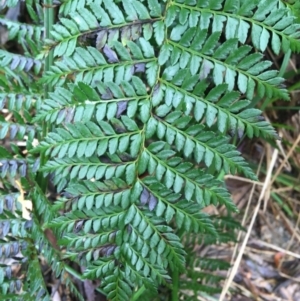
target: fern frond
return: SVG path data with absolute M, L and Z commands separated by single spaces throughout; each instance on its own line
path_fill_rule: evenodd
M 200 81 L 192 91 L 194 92 L 186 91 L 173 85 L 166 81 L 162 81 L 162 85 L 156 86 L 156 92 L 154 100 L 154 104 L 157 108 L 158 116 L 163 117 L 169 122 L 173 122 L 180 117 L 187 122 L 191 118 L 187 116 L 193 111 L 195 120 L 198 122 L 203 120 L 210 128 L 215 122 L 216 117 L 218 130 L 222 133 L 230 131 L 232 133 L 237 133 L 241 137 L 245 131 L 249 138 L 255 136 L 272 137 L 276 137 L 277 135 L 272 127 L 261 118 L 261 112 L 257 109 L 246 109 L 250 102 L 248 99 L 240 99 L 240 94 L 235 91 L 227 92 L 227 85 L 223 84 L 219 85 L 212 89 L 204 96 L 207 85 L 207 83 Z M 189 79 L 189 88 L 193 80 L 189 76 L 185 77 Z M 184 110 L 182 113 L 182 107 Z
M 14 209 L 16 205 L 15 205 L 19 196 L 19 193 L 9 193 L 7 194 L 1 194 L 0 197 L 0 214 L 3 213 L 3 210 L 13 211 L 13 207 Z
M 29 259 L 28 264 L 26 276 L 29 282 L 25 282 L 23 288 L 26 293 L 24 295 L 23 300 L 41 300 L 39 299 L 46 300 L 51 300 L 44 281 L 40 263 L 37 252 L 35 248 L 34 244 L 30 244 L 29 247 L 24 254 Z
M 176 231 L 200 233 L 204 239 L 219 242 L 231 239 L 212 218 L 200 212 L 203 207 L 212 204 L 223 204 L 231 211 L 235 210 L 228 192 L 215 177 L 222 171 L 226 173 L 243 172 L 248 178 L 257 179 L 250 168 L 226 136 L 228 132 L 239 137 L 245 133 L 249 136 L 277 137 L 274 129 L 261 118 L 261 111 L 254 109 L 247 109 L 254 95 L 288 98 L 287 91 L 280 88 L 282 81 L 275 71 L 270 70 L 271 63 L 263 60 L 262 54 L 243 44 L 248 36 L 248 31 L 228 32 L 234 22 L 244 27 L 251 24 L 253 33 L 260 26 L 267 27 L 257 16 L 271 13 L 257 3 L 250 8 L 250 14 L 242 13 L 244 3 L 216 1 L 186 4 L 181 1 L 160 4 L 157 0 L 116 2 L 103 0 L 100 4 L 68 1 L 61 6 L 61 23 L 54 26 L 53 37 L 55 41 L 52 45 L 56 56 L 64 56 L 57 61 L 41 82 L 58 86 L 43 103 L 35 121 L 45 120 L 56 126 L 31 153 L 45 153 L 50 159 L 41 168 L 45 175 L 51 175 L 54 183 L 64 196 L 59 204 L 64 206 L 66 212 L 52 220 L 49 225 L 62 238 L 60 243 L 66 247 L 70 258 L 76 259 L 87 267 L 86 276 L 92 278 L 96 276 L 103 279 L 103 289 L 111 300 L 127 300 L 137 287 L 144 285 L 152 289 L 168 280 L 167 269 L 183 268 L 185 253 Z M 254 42 L 254 47 L 263 51 L 268 46 Z M 88 46 L 91 39 L 96 39 L 96 47 Z M 225 23 L 228 29 L 221 38 L 221 32 Z M 265 30 L 277 31 L 271 26 Z M 284 40 L 284 30 L 280 34 Z M 198 276 L 204 278 L 202 271 Z
M 220 46 L 217 51 L 220 32 L 216 32 L 211 35 L 205 40 L 202 38 L 207 36 L 207 30 L 192 28 L 188 29 L 182 36 L 176 36 L 172 37 L 172 31 L 185 31 L 187 26 L 180 25 L 183 29 L 174 28 L 171 32 L 170 40 L 164 45 L 167 50 L 161 52 L 159 59 L 160 64 L 164 64 L 170 57 L 172 52 L 171 66 L 168 70 L 168 83 L 163 81 L 164 84 L 171 88 L 176 89 L 176 86 L 184 90 L 192 90 L 197 83 L 197 78 L 206 79 L 211 72 L 213 80 L 216 85 L 222 84 L 224 82 L 228 84 L 228 89 L 231 90 L 236 87 L 249 98 L 253 98 L 255 88 L 257 87 L 257 92 L 260 97 L 267 95 L 269 97 L 276 96 L 284 99 L 288 99 L 288 95 L 287 91 L 277 88 L 278 85 L 283 82 L 282 78 L 277 77 L 277 71 L 268 71 L 268 68 L 273 64 L 269 61 L 261 61 L 263 55 L 258 53 L 247 54 L 251 51 L 251 47 L 245 46 L 237 47 L 238 41 L 237 39 L 228 40 Z M 201 36 L 202 41 L 199 40 Z
M 0 50 L 0 66 L 3 67 L 9 67 L 10 70 L 17 70 L 15 71 L 20 72 L 22 71 L 27 72 L 33 69 L 36 75 L 40 73 L 42 66 L 42 62 L 31 57 L 28 57 L 17 54 L 13 54 L 3 50 Z
M 95 87 L 100 81 L 109 82 L 113 81 L 115 71 L 117 73 L 116 84 L 120 84 L 121 81 L 130 81 L 133 74 L 143 72 L 146 68 L 148 75 L 153 77 L 152 73 L 157 69 L 157 66 L 152 64 L 155 62 L 153 47 L 148 42 L 141 38 L 139 44 L 131 42 L 127 44 L 132 54 L 119 42 L 115 42 L 112 46 L 104 46 L 101 52 L 90 46 L 86 48 L 77 47 L 72 56 L 67 57 L 65 56 L 62 61 L 56 61 L 55 64 L 42 80 L 42 82 L 58 85 L 62 85 L 67 81 L 69 74 L 75 75 L 75 82 L 79 82 L 82 81 Z
M 35 298 L 45 297 L 45 300 L 51 300 L 46 298 L 47 293 L 40 268 L 38 258 L 31 240 L 28 236 L 28 229 L 30 229 L 32 224 L 31 221 L 23 220 L 18 214 L 21 212 L 16 211 L 12 203 L 12 198 L 7 196 L 5 197 L 7 202 L 6 206 L 9 211 L 3 210 L 0 215 L 1 233 L 0 252 L 1 262 L 4 258 L 4 263 L 0 265 L 0 272 L 1 294 L 5 295 L 12 300 L 36 300 Z M 28 282 L 22 280 L 22 276 L 13 274 L 12 269 L 12 264 L 20 266 L 20 271 L 27 271 Z
M 36 93 L 29 94 L 25 94 L 23 90 L 23 93 L 0 93 L 0 109 L 1 111 L 4 107 L 10 111 L 15 111 L 20 112 L 21 110 L 30 111 L 30 109 L 34 107 L 38 110 L 39 110 L 42 100 L 42 96 Z
M 84 124 L 79 122 L 67 125 L 66 129 L 57 129 L 57 133 L 50 133 L 47 138 L 38 147 L 34 149 L 34 152 L 46 151 L 47 154 L 51 154 L 52 157 L 58 154 L 61 159 L 64 156 L 68 153 L 69 157 L 73 157 L 75 155 L 78 157 L 90 157 L 96 154 L 99 156 L 103 155 L 107 150 L 110 154 L 114 154 L 119 149 L 124 152 L 129 148 L 129 153 L 132 157 L 136 157 L 141 141 L 140 129 L 134 127 L 129 129 L 130 133 L 125 133 L 117 134 L 116 132 L 109 122 L 103 121 L 99 121 L 99 125 L 93 122 L 89 121 Z M 121 139 L 126 136 L 128 136 L 132 143 L 123 151 L 124 146 L 120 143 L 124 140 Z
M 30 24 L 22 23 L 14 21 L 9 20 L 6 18 L 0 17 L 0 24 L 7 27 L 7 28 L 9 32 L 9 40 L 11 40 L 15 38 L 22 43 L 22 39 L 27 39 L 31 41 L 34 41 L 34 43 L 40 44 L 40 47 L 35 46 L 35 48 L 37 48 L 41 49 L 42 43 L 41 45 L 41 40 L 43 36 L 44 29 L 42 26 Z
M 54 93 L 49 93 L 52 99 L 46 99 L 41 107 L 41 109 L 35 118 L 36 121 L 45 120 L 54 123 L 59 124 L 67 122 L 90 121 L 94 116 L 99 121 L 106 118 L 110 120 L 120 117 L 123 112 L 127 110 L 130 118 L 138 111 L 138 104 L 144 104 L 144 106 L 140 106 L 140 112 L 145 116 L 147 112 L 145 109 L 147 105 L 145 98 L 147 98 L 147 93 L 145 87 L 139 86 L 138 81 L 135 77 L 132 77 L 132 82 L 122 81 L 118 86 L 113 82 L 103 83 L 101 86 L 99 85 L 93 89 L 85 83 L 80 82 L 72 88 L 75 94 L 74 96 L 69 90 L 62 88 L 57 88 Z M 119 128 L 124 130 L 124 125 L 118 124 Z M 113 122 L 117 122 L 115 119 Z
M 148 190 L 165 204 L 160 206 L 165 209 L 167 208 L 165 217 L 168 223 L 172 218 L 177 209 L 178 204 L 174 202 L 177 201 L 182 200 L 181 194 L 184 190 L 185 199 L 182 205 L 187 201 L 194 200 L 200 205 L 200 209 L 207 205 L 220 203 L 225 205 L 229 211 L 235 211 L 236 209 L 231 200 L 228 191 L 222 187 L 220 182 L 214 179 L 213 175 L 207 174 L 200 170 L 195 171 L 187 162 L 178 164 L 178 158 L 171 158 L 170 163 L 171 171 L 174 167 L 173 163 L 177 164 L 177 170 L 182 172 L 177 172 L 174 180 L 174 174 L 169 176 L 168 173 L 169 167 L 167 171 L 162 181 L 159 172 L 160 173 L 163 167 L 159 166 L 155 177 L 144 177 L 143 182 L 147 187 L 141 195 L 141 202 L 149 203 L 149 206 L 153 206 L 150 202 L 151 198 Z M 155 167 L 153 163 L 149 163 L 149 169 Z M 164 184 L 157 184 L 159 178 Z M 193 202 L 189 205 L 193 208 Z M 167 182 L 171 183 L 171 188 Z M 170 187 L 168 188 L 164 185 L 168 185 Z M 182 173 L 186 170 L 186 174 Z
M 27 162 L 23 159 L 5 159 L 1 158 L 0 163 L 0 174 L 1 178 L 3 178 L 8 175 L 11 177 L 14 177 L 17 173 L 21 175 L 21 176 L 25 176 L 28 167 L 27 166 Z
M 22 124 L 13 123 L 9 122 L 0 122 L 0 139 L 4 139 L 7 135 L 9 132 L 9 139 L 12 140 L 16 138 L 23 139 L 25 135 L 28 135 L 28 139 L 32 141 L 35 134 L 35 129 L 33 126 L 29 126 Z
M 161 35 L 163 31 L 162 21 L 159 17 L 161 16 L 161 9 L 157 2 L 154 8 L 149 2 L 150 14 L 147 10 L 147 4 L 139 1 L 133 1 L 129 3 L 126 1 L 121 1 L 124 11 L 120 9 L 118 5 L 111 1 L 104 0 L 100 3 L 90 1 L 86 7 L 82 1 L 82 3 L 73 2 L 68 2 L 62 6 L 61 11 L 65 16 L 69 14 L 70 18 L 60 18 L 61 24 L 57 24 L 53 26 L 52 35 L 58 43 L 54 49 L 54 56 L 59 56 L 64 55 L 68 56 L 72 54 L 76 46 L 77 41 L 79 37 L 83 37 L 84 39 L 92 34 L 98 35 L 97 42 L 99 47 L 100 42 L 103 46 L 111 36 L 120 35 L 127 40 L 134 40 L 139 36 L 138 32 L 143 31 L 151 31 L 153 27 Z M 151 19 L 150 16 L 158 18 Z M 73 5 L 77 3 L 77 7 Z M 157 39 L 162 39 L 162 36 Z M 115 39 L 114 37 L 111 41 Z
M 179 0 L 172 5 L 167 16 L 167 24 L 170 25 L 172 19 L 174 19 L 173 12 L 177 11 L 179 18 L 180 25 L 186 25 L 188 21 L 193 28 L 200 17 L 200 29 L 206 29 L 212 25 L 212 32 L 219 32 L 224 30 L 226 39 L 237 38 L 241 43 L 245 43 L 248 37 L 251 36 L 254 47 L 261 51 L 265 51 L 269 43 L 275 54 L 279 54 L 280 50 L 287 52 L 289 48 L 299 53 L 300 49 L 299 34 L 300 24 L 296 23 L 294 17 L 290 15 L 292 11 L 288 8 L 284 8 L 274 9 L 281 2 L 277 0 L 256 1 L 250 0 L 240 1 L 212 1 L 197 3 L 193 1 L 187 4 Z
M 236 170 L 244 173 L 248 177 L 256 180 L 256 177 L 245 161 L 240 156 L 238 151 L 230 144 L 228 144 L 228 139 L 225 137 L 217 136 L 212 132 L 203 131 L 204 127 L 200 125 L 193 125 L 185 129 L 181 129 L 188 121 L 188 119 L 184 120 L 182 125 L 173 126 L 164 122 L 163 122 L 152 119 L 148 120 L 151 125 L 151 131 L 155 130 L 158 138 L 161 139 L 165 139 L 168 144 L 173 145 L 178 152 L 182 151 L 184 156 L 188 159 L 192 153 L 197 165 L 203 161 L 208 168 L 213 164 L 216 171 L 223 169 L 226 173 L 231 172 L 234 174 Z M 169 159 L 176 154 L 171 150 L 168 151 L 163 149 L 166 143 L 155 143 L 156 152 L 161 151 L 158 155 L 158 157 L 148 152 L 145 156 L 144 154 L 145 160 L 149 160 L 149 155 L 155 161 L 166 166 L 166 163 L 161 163 L 160 159 Z M 148 126 L 147 138 L 151 138 L 150 131 Z M 152 151 L 151 144 L 148 149 L 148 150 Z M 164 173 L 163 172 L 158 180 L 160 180 Z M 172 178 L 172 173 L 167 176 Z M 178 118 L 177 121 L 182 122 Z
M 101 288 L 109 300 L 128 301 L 142 287 L 150 298 L 159 286 L 169 287 L 170 273 L 183 273 L 180 295 L 186 300 L 196 299 L 199 290 L 214 293 L 221 278 L 212 271 L 228 268 L 228 264 L 203 258 L 195 261 L 190 249 L 197 243 L 211 244 L 232 241 L 237 224 L 230 218 L 219 218 L 200 212 L 208 205 L 225 205 L 229 212 L 237 211 L 228 191 L 218 178 L 225 173 L 241 173 L 255 181 L 256 177 L 228 136 L 277 138 L 276 132 L 251 103 L 254 96 L 288 99 L 288 91 L 282 87 L 283 80 L 272 67 L 272 63 L 262 58 L 267 46 L 276 54 L 292 50 L 300 52 L 299 31 L 300 25 L 294 18 L 294 9 L 278 0 L 253 1 L 221 0 L 199 1 L 117 0 L 65 0 L 60 3 L 58 21 L 50 28 L 42 28 L 43 9 L 38 1 L 26 1 L 25 5 L 34 25 L 1 19 L 0 23 L 8 28 L 10 35 L 23 47 L 23 54 L 13 54 L 0 49 L 0 108 L 10 111 L 12 119 L 0 121 L 0 139 L 6 138 L 26 140 L 26 155 L 12 143 L 10 152 L 0 146 L 0 175 L 3 181 L 4 190 L 0 197 L 1 251 L 9 259 L 21 250 L 22 258 L 18 259 L 25 281 L 10 276 L 6 266 L 0 267 L 0 282 L 5 293 L 10 293 L 12 299 L 28 300 L 49 299 L 38 264 L 38 256 L 42 255 L 51 265 L 54 274 L 62 279 L 69 269 L 65 260 L 75 261 L 86 268 L 82 277 L 101 280 Z M 11 186 L 10 181 L 20 177 L 33 204 L 32 219 L 27 221 L 22 218 L 18 202 L 19 195 Z M 47 199 L 46 178 L 59 194 L 54 202 Z M 43 60 L 50 53 L 47 63 L 52 65 L 42 76 Z M 56 240 L 54 246 L 48 241 L 46 233 L 51 229 Z M 41 52 L 42 34 L 51 30 L 51 38 L 47 37 Z M 17 1 L 3 1 L 2 6 L 16 5 Z M 48 18 L 53 7 L 44 6 Z M 194 296 L 187 296 L 186 290 L 193 290 Z M 31 144 L 37 137 L 39 141 L 36 147 Z M 44 84 L 48 90 L 43 98 Z M 68 283 L 77 295 L 75 287 Z

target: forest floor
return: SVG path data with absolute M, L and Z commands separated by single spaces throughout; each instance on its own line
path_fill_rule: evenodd
M 233 267 L 227 276 L 227 280 L 223 283 L 223 287 L 227 293 L 223 300 L 220 295 L 210 298 L 206 296 L 199 297 L 199 300 L 216 301 L 300 301 L 300 239 L 299 224 L 300 220 L 299 211 L 300 206 L 299 193 L 292 190 L 284 192 L 289 199 L 288 203 L 298 210 L 294 213 L 298 215 L 293 217 L 286 213 L 274 199 L 270 198 L 270 194 L 279 189 L 273 186 L 269 187 L 262 198 L 263 183 L 255 186 L 252 184 L 243 182 L 239 180 L 230 179 L 226 182 L 233 195 L 233 199 L 239 208 L 241 212 L 237 217 L 243 224 L 246 231 L 239 234 L 239 244 L 223 244 L 199 249 L 200 257 L 208 257 L 224 259 L 232 263 Z M 211 213 L 217 213 L 216 208 L 211 208 Z

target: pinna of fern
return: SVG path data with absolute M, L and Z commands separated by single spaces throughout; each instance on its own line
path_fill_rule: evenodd
M 31 190 L 35 183 L 34 174 L 37 169 L 36 158 L 26 154 L 33 146 L 33 141 L 37 136 L 40 127 L 32 122 L 32 112 L 39 109 L 42 99 L 41 95 L 43 92 L 35 82 L 36 78 L 41 75 L 42 62 L 34 58 L 41 47 L 41 27 L 33 25 L 22 24 L 10 19 L 6 19 L 2 15 L 0 19 L 2 35 L 8 29 L 7 40 L 13 40 L 24 48 L 24 53 L 13 54 L 1 47 L 0 74 L 0 107 L 1 111 L 0 124 L 0 136 L 3 143 L 0 147 L 0 175 L 1 181 L 0 204 L 0 219 L 1 227 L 0 258 L 1 262 L 0 269 L 1 299 L 10 300 L 50 300 L 39 262 L 40 249 L 36 248 L 37 244 L 46 239 L 41 236 L 39 221 L 37 221 L 38 215 L 31 221 L 24 217 L 29 212 L 22 206 L 31 203 L 32 199 L 29 194 L 24 195 Z M 1 5 L 10 7 L 7 12 L 7 16 L 14 5 L 19 5 L 20 1 L 2 1 Z M 32 2 L 27 1 L 27 9 L 29 10 Z M 51 252 L 47 252 L 50 257 L 50 264 L 52 260 Z
M 38 146 L 30 150 L 31 156 L 44 156 L 39 171 L 52 180 L 61 196 L 55 204 L 47 203 L 39 189 L 35 190 L 34 199 L 38 210 L 33 213 L 36 219 L 41 221 L 43 229 L 51 227 L 61 248 L 67 248 L 66 257 L 76 261 L 86 268 L 83 276 L 92 279 L 101 279 L 101 285 L 109 300 L 130 300 L 138 288 L 154 291 L 161 284 L 170 285 L 171 277 L 184 270 L 186 253 L 183 243 L 187 234 L 212 237 L 219 242 L 226 238 L 216 225 L 214 219 L 201 211 L 205 206 L 223 204 L 230 212 L 235 210 L 229 194 L 219 177 L 220 173 L 240 173 L 252 179 L 257 178 L 241 155 L 231 143 L 230 136 L 278 138 L 272 126 L 263 119 L 259 110 L 250 107 L 253 96 L 288 99 L 288 91 L 282 87 L 283 80 L 262 55 L 267 47 L 275 54 L 300 51 L 299 24 L 295 21 L 292 10 L 284 2 L 277 0 L 254 1 L 218 0 L 201 1 L 187 0 L 101 1 L 63 1 L 59 8 L 58 21 L 52 28 L 52 38 L 47 40 L 44 49 L 31 65 L 30 60 L 5 53 L 0 55 L 5 58 L 2 69 L 14 63 L 19 70 L 30 70 L 52 50 L 55 58 L 53 65 L 39 81 L 54 88 L 42 102 L 37 113 L 30 122 L 39 125 L 46 121 L 49 133 L 40 140 Z M 64 272 L 63 263 L 57 274 Z M 47 207 L 48 217 L 43 213 Z

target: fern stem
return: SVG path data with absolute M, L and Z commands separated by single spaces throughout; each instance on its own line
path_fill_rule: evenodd
M 71 267 L 69 265 L 65 264 L 64 267 L 66 272 L 68 273 L 77 279 L 83 282 L 83 281 L 87 280 L 87 279 L 83 277 L 83 275 L 75 270 Z M 94 289 L 100 293 L 105 295 L 105 293 L 99 288 Z
M 287 67 L 292 53 L 291 50 L 289 50 L 285 53 L 284 57 L 281 67 L 278 74 L 279 77 L 283 77 L 285 72 L 286 72 Z
M 46 39 L 50 39 L 51 38 L 51 34 L 50 34 L 52 27 L 54 23 L 54 8 L 52 7 L 53 3 L 53 1 L 51 0 L 44 0 L 45 8 L 45 17 L 44 21 L 45 33 L 45 37 Z M 51 66 L 53 63 L 53 50 L 50 50 L 50 51 L 46 59 L 45 66 L 45 72 L 49 71 Z M 48 93 L 51 89 L 51 84 L 50 84 L 48 85 L 47 85 L 45 93 L 48 94 Z
M 131 300 L 131 301 L 135 301 L 139 300 L 139 297 L 143 294 L 146 289 L 144 285 L 143 286 L 139 288 L 139 289 L 133 296 Z
M 44 23 L 45 33 L 45 37 L 46 39 L 50 39 L 50 34 L 52 27 L 54 23 L 54 15 L 53 0 L 44 0 L 45 8 L 45 16 Z M 50 50 L 50 51 L 47 57 L 46 57 L 45 61 L 44 76 L 48 70 L 49 71 L 51 66 L 53 63 L 53 50 Z M 44 191 L 45 192 L 47 188 L 47 178 L 43 177 L 40 173 L 38 177 L 38 182 L 43 192 Z M 43 122 L 42 129 L 42 133 L 40 137 L 39 136 L 40 140 L 47 135 L 48 126 L 47 122 Z M 48 94 L 51 90 L 51 84 L 49 84 L 44 87 L 44 94 L 45 100 L 48 96 Z M 44 153 L 42 153 L 40 158 L 40 162 L 41 166 L 44 165 L 47 159 Z
M 83 281 L 85 280 L 80 273 L 75 270 L 69 266 L 67 265 L 64 266 L 64 267 L 67 272 L 79 280 Z

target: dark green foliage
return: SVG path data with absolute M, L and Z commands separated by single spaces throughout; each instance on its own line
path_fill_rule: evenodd
M 38 1 L 26 0 L 25 4 L 33 24 L 25 24 L 2 17 L 0 23 L 9 30 L 8 38 L 17 41 L 24 48 L 21 54 L 0 50 L 0 108 L 8 110 L 13 115 L 10 121 L 0 118 L 0 139 L 10 139 L 10 150 L 0 147 L 0 175 L 3 180 L 3 191 L 0 196 L 1 255 L 6 261 L 20 251 L 22 255 L 17 261 L 28 281 L 21 282 L 17 276 L 12 277 L 5 263 L 0 265 L 0 282 L 3 294 L 10 293 L 9 300 L 49 300 L 38 261 L 39 253 L 44 256 L 58 278 L 69 270 L 66 259 L 75 261 L 86 268 L 83 277 L 90 279 L 101 279 L 101 289 L 110 300 L 121 301 L 131 300 L 138 289 L 145 290 L 145 296 L 155 296 L 157 289 L 171 286 L 171 275 L 181 273 L 183 279 L 180 294 L 184 300 L 195 300 L 184 291 L 192 290 L 196 299 L 198 290 L 214 294 L 220 279 L 208 270 L 227 269 L 229 264 L 212 259 L 199 258 L 194 262 L 193 245 L 202 240 L 209 244 L 234 240 L 234 230 L 239 226 L 230 218 L 216 218 L 203 213 L 202 209 L 209 205 L 225 205 L 229 212 L 237 211 L 222 180 L 221 174 L 238 173 L 255 180 L 256 176 L 233 144 L 231 137 L 240 138 L 245 135 L 249 137 L 277 138 L 277 134 L 269 123 L 264 120 L 259 110 L 251 107 L 253 96 L 288 99 L 288 91 L 283 88 L 283 80 L 263 54 L 267 48 L 276 55 L 290 51 L 300 52 L 300 25 L 295 21 L 294 12 L 296 8 L 278 0 L 211 0 L 207 1 L 185 0 L 168 1 L 148 0 L 71 0 L 60 3 L 56 22 L 51 29 L 51 37 L 42 46 L 41 38 L 46 29 L 40 24 L 44 19 L 43 10 Z M 24 193 L 33 203 L 32 220 L 23 219 L 18 200 Z M 58 245 L 66 250 L 64 256 L 51 245 L 44 233 L 44 229 L 52 229 Z M 59 196 L 57 200 L 47 199 L 45 179 L 55 186 Z M 44 61 L 50 53 L 54 58 L 52 67 L 45 67 Z M 3 7 L 15 6 L 18 1 L 3 1 Z M 26 151 L 15 142 L 26 139 Z M 16 190 L 15 180 L 21 181 L 22 190 Z M 68 281 L 71 290 L 77 295 L 75 287 Z

